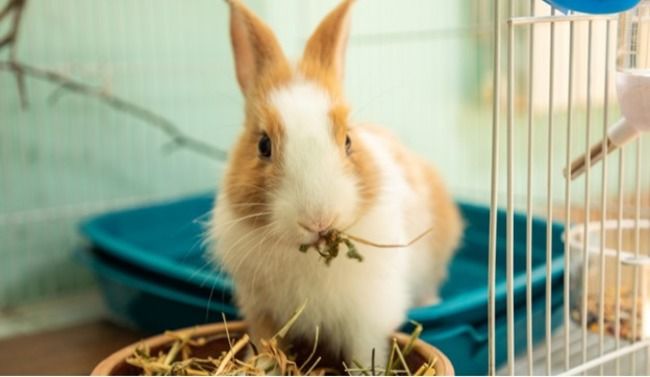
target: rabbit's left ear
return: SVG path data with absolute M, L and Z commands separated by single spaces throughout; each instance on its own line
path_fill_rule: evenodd
M 345 54 L 349 32 L 349 15 L 351 6 L 354 0 L 345 0 L 327 15 L 309 39 L 306 46 L 301 63 L 302 70 L 309 76 L 323 77 L 329 79 L 342 80 L 344 72 L 344 64 Z

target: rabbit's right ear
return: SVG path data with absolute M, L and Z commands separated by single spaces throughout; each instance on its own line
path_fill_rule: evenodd
M 234 54 L 237 78 L 242 91 L 247 96 L 256 83 L 264 76 L 272 74 L 273 70 L 278 69 L 285 71 L 289 70 L 289 65 L 271 29 L 265 24 L 249 9 L 238 0 L 226 0 L 230 7 L 230 27 L 231 41 Z

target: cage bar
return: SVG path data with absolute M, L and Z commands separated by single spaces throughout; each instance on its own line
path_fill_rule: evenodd
M 499 169 L 499 137 L 500 109 L 499 105 L 500 89 L 500 76 L 501 52 L 500 29 L 501 24 L 500 9 L 500 0 L 494 0 L 494 56 L 493 93 L 492 144 L 491 181 L 490 218 L 490 224 L 488 266 L 488 371 L 489 375 L 496 375 L 495 334 L 495 313 L 496 259 L 497 225 L 498 191 Z
M 529 37 L 528 41 L 529 45 L 528 54 L 529 63 L 528 72 L 528 117 L 527 121 L 528 125 L 527 154 L 527 194 L 526 217 L 526 311 L 527 351 L 528 375 L 533 375 L 534 362 L 533 361 L 533 335 L 532 306 L 533 302 L 532 287 L 532 244 L 533 202 L 532 195 L 533 151 L 533 105 L 534 85 L 535 79 L 534 74 L 535 62 L 534 55 L 535 39 L 534 35 L 535 29 L 535 24 L 531 23 L 529 26 Z M 530 0 L 530 15 L 535 16 L 535 0 Z

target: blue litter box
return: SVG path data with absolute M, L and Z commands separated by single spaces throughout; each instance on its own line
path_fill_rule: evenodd
M 93 250 L 83 258 L 97 274 L 110 308 L 122 321 L 146 330 L 155 331 L 218 320 L 223 312 L 232 317 L 237 315 L 232 303 L 232 283 L 225 274 L 216 272 L 207 262 L 202 242 L 203 226 L 213 205 L 213 193 L 154 205 L 109 213 L 85 221 L 80 228 L 93 245 Z M 484 374 L 487 363 L 486 315 L 487 301 L 487 258 L 489 226 L 489 208 L 470 204 L 460 204 L 467 227 L 461 247 L 450 266 L 450 278 L 441 291 L 443 302 L 435 306 L 412 308 L 408 317 L 426 325 L 424 339 L 439 347 L 450 357 L 459 374 Z M 526 238 L 525 215 L 515 215 L 515 266 L 514 294 L 517 311 L 517 350 L 523 349 L 526 342 L 520 342 L 519 334 L 525 335 L 525 244 Z M 533 264 L 532 287 L 539 306 L 534 308 L 534 319 L 543 324 L 544 310 L 546 247 L 546 221 L 535 219 L 533 225 Z M 497 327 L 498 351 L 497 363 L 504 361 L 505 335 L 505 313 L 506 299 L 505 272 L 505 213 L 498 214 L 499 230 L 497 245 L 497 284 L 496 295 Z M 553 300 L 553 314 L 560 310 L 562 301 L 563 249 L 561 238 L 563 227 L 552 223 L 554 257 L 552 261 L 554 293 Z M 535 330 L 542 336 L 544 327 L 539 325 Z M 560 321 L 553 321 L 553 327 L 559 325 Z
M 81 229 L 84 234 L 100 252 L 160 277 L 173 280 L 180 284 L 215 293 L 219 297 L 231 298 L 232 283 L 226 275 L 216 271 L 207 261 L 203 243 L 204 225 L 213 204 L 213 193 L 139 208 L 109 213 L 90 219 L 82 224 Z M 445 322 L 472 322 L 485 318 L 487 301 L 487 256 L 489 233 L 489 208 L 470 204 L 460 204 L 466 226 L 462 245 L 450 267 L 450 279 L 443 287 L 441 293 L 444 302 L 440 305 L 411 309 L 410 318 L 422 323 Z M 533 225 L 533 263 L 532 288 L 535 295 L 542 293 L 545 287 L 546 239 L 546 222 L 535 218 Z M 525 215 L 515 215 L 515 302 L 520 305 L 525 299 L 525 246 L 526 238 Z M 505 213 L 500 213 L 498 217 L 500 231 L 498 236 L 496 310 L 504 311 L 506 303 L 505 263 Z M 563 226 L 553 223 L 553 282 L 560 282 L 563 272 L 562 244 L 561 237 Z

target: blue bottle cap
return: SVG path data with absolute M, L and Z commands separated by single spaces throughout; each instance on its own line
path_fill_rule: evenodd
M 637 5 L 641 0 L 544 0 L 550 5 L 565 13 L 572 11 L 591 14 L 608 14 L 622 12 L 630 9 Z

